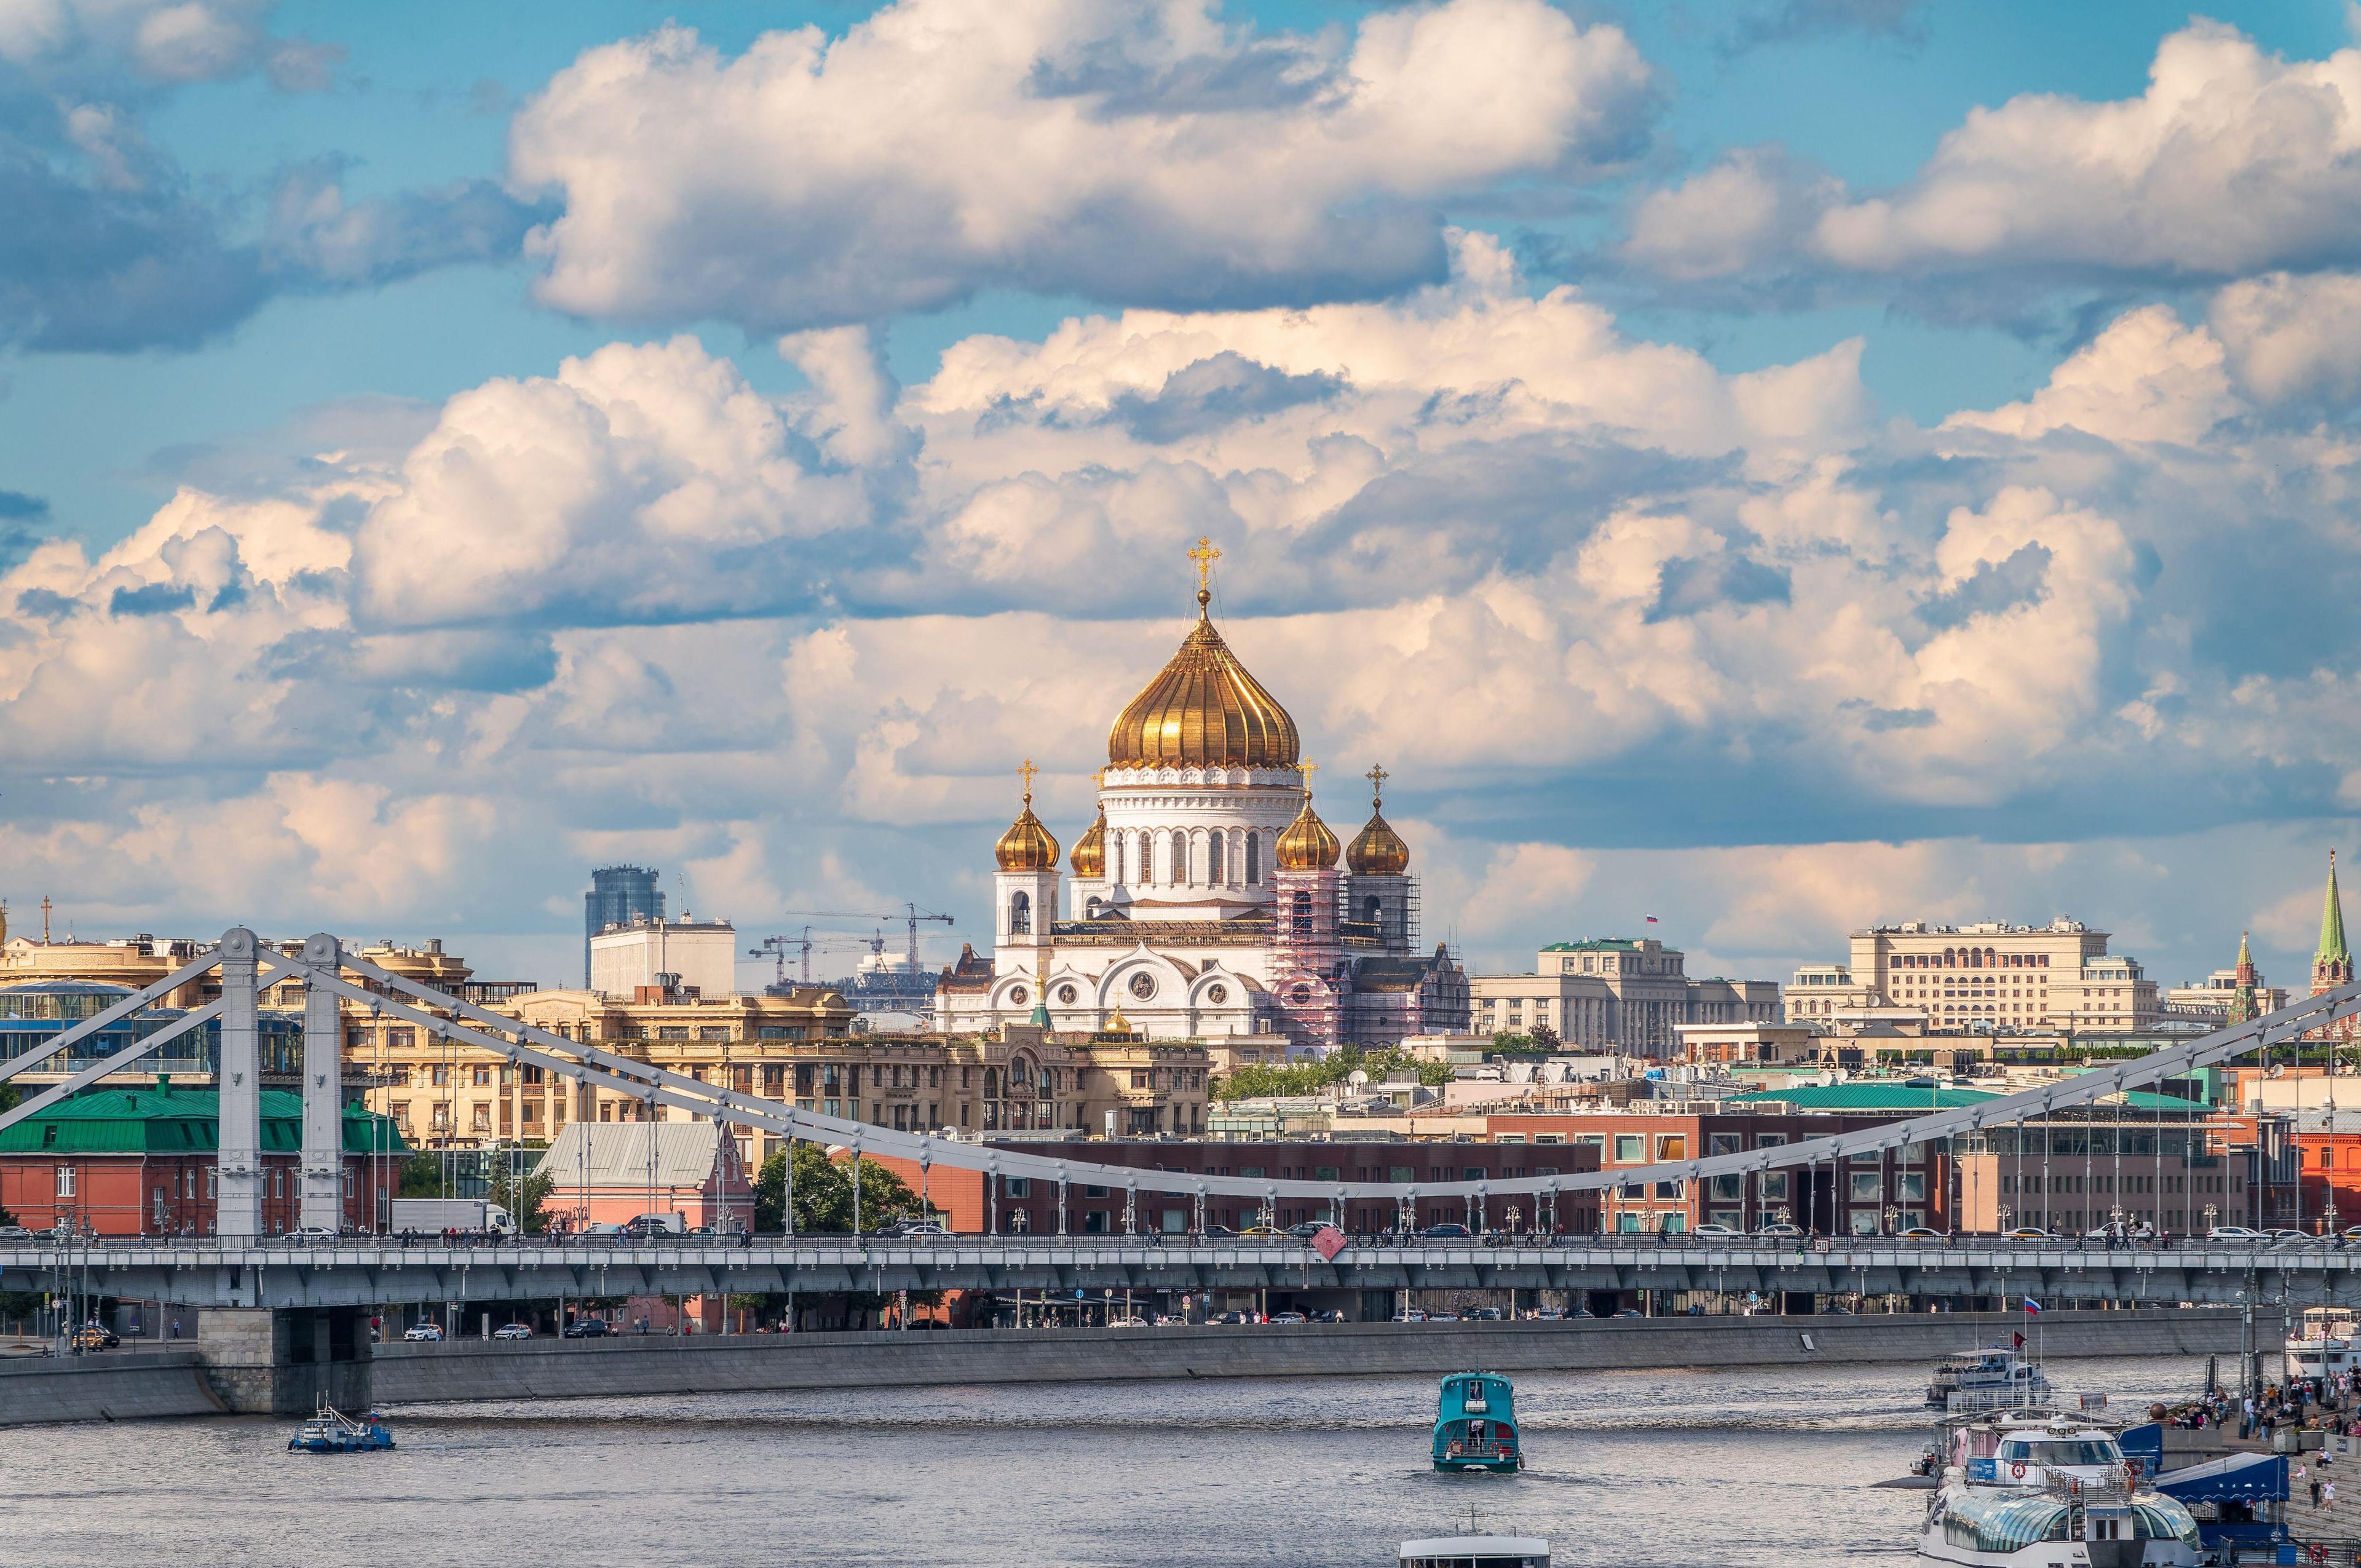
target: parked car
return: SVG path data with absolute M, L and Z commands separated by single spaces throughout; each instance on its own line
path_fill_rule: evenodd
M 1267 1321 L 1272 1324 L 1300 1324 L 1310 1321 L 1303 1312 L 1291 1310 L 1272 1314 Z
M 335 1243 L 338 1238 L 338 1233 L 333 1229 L 322 1226 L 302 1226 L 286 1234 L 285 1239 L 291 1245 L 305 1245 Z
M 2235 1225 L 2219 1225 L 2209 1229 L 2206 1239 L 2219 1241 L 2259 1242 L 2270 1239 L 2262 1232 L 2249 1227 Z
M 410 1342 L 441 1342 L 445 1337 L 442 1328 L 433 1321 L 422 1321 L 413 1325 L 404 1332 L 403 1339 Z
M 0 1225 L 0 1245 L 19 1245 L 32 1243 L 35 1234 L 28 1228 L 20 1224 Z
M 1240 1311 L 1231 1310 L 1212 1314 L 1205 1320 L 1208 1324 L 1242 1325 L 1247 1321 L 1246 1315 Z
M 1921 1240 L 1945 1240 L 1945 1232 L 1923 1225 L 1915 1225 L 1905 1228 L 1896 1234 L 1902 1239 Z
M 530 1326 L 521 1322 L 511 1322 L 500 1326 L 493 1331 L 491 1337 L 496 1340 L 529 1340 L 533 1334 Z
M 1637 1309 L 1625 1309 L 1616 1312 L 1612 1315 L 1618 1319 L 1641 1319 L 1645 1315 Z
M 607 1337 L 613 1332 L 608 1321 L 598 1318 L 581 1318 L 566 1326 L 563 1337 L 575 1338 Z
M 1804 1235 L 1804 1231 L 1799 1226 L 1779 1221 L 1758 1227 L 1754 1234 L 1764 1237 L 1798 1238 Z
M 120 1338 L 116 1332 L 93 1321 L 75 1331 L 71 1341 L 71 1348 L 86 1352 L 119 1347 Z
M 1697 1225 L 1690 1234 L 1697 1237 L 1707 1239 L 1737 1237 L 1744 1234 L 1736 1228 L 1722 1224 L 1708 1223 Z
M 1343 1310 L 1331 1309 L 1311 1314 L 1312 1321 L 1328 1323 L 1342 1323 L 1347 1321 Z
M 1466 1315 L 1467 1321 L 1501 1321 L 1504 1316 L 1499 1309 L 1491 1307 L 1482 1307 L 1475 1310 Z
M 1433 1224 L 1419 1233 L 1422 1236 L 1432 1239 L 1472 1239 L 1472 1232 L 1464 1224 L 1450 1223 Z
M 2305 1244 L 2321 1239 L 2312 1234 L 2294 1229 L 2279 1228 L 2268 1232 L 2270 1239 L 2276 1244 Z
M 2004 1239 L 2031 1240 L 2050 1240 L 2060 1239 L 2048 1230 L 2038 1226 L 2016 1226 L 2003 1233 Z
M 1391 1321 L 1398 1322 L 1422 1322 L 1429 1321 L 1428 1313 L 1421 1310 L 1411 1309 L 1406 1311 L 1396 1313 Z
M 1532 1321 L 1561 1321 L 1567 1315 L 1558 1309 L 1547 1307 L 1534 1309 L 1530 1315 Z

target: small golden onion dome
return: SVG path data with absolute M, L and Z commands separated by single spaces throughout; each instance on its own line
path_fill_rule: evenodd
M 1031 810 L 1030 779 L 1034 770 L 1029 760 L 1023 769 L 1027 781 L 1021 815 L 999 839 L 994 851 L 999 870 L 1005 872 L 1054 872 L 1060 850 L 1059 843 Z
M 1104 877 L 1105 863 L 1105 819 L 1103 806 L 1097 817 L 1074 846 L 1070 857 L 1070 865 L 1075 876 L 1087 881 L 1093 881 Z
M 1300 737 L 1291 717 L 1235 658 L 1209 620 L 1209 591 L 1199 590 L 1200 619 L 1170 663 L 1126 707 L 1110 729 L 1108 763 L 1120 767 L 1175 765 L 1290 767 L 1299 761 Z
M 1374 807 L 1372 816 L 1347 850 L 1347 866 L 1356 875 L 1400 875 L 1405 872 L 1411 856 L 1408 845 Z
M 1278 839 L 1275 856 L 1277 868 L 1283 872 L 1308 872 L 1333 869 L 1341 849 L 1337 839 L 1313 809 L 1308 790 L 1304 804 L 1299 815 Z
M 1128 1036 L 1131 1032 L 1131 1026 L 1118 1007 L 1107 1017 L 1104 1033 L 1115 1036 Z

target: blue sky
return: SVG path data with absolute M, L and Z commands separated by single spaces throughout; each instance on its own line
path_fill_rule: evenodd
M 496 968 L 557 970 L 588 860 L 653 858 L 747 928 L 899 897 L 971 912 L 1016 758 L 1041 753 L 1065 815 L 1082 813 L 1095 730 L 1177 636 L 1186 538 L 1222 535 L 1236 642 L 1328 751 L 1387 762 L 1431 879 L 1427 923 L 1485 964 L 1655 915 L 1709 967 L 1778 974 L 1868 918 L 2083 916 L 2171 979 L 2224 963 L 2241 928 L 2292 979 L 2316 919 L 2318 863 L 2361 807 L 2347 440 L 2361 370 L 2361 72 L 2345 5 L 2090 6 L 1819 0 L 1679 6 L 1297 4 L 951 5 L 335 5 L 45 0 L 0 23 L 0 194 L 33 216 L 0 251 L 0 521 L 15 618 L 0 672 L 10 906 L 52 894 L 98 929 L 283 920 L 463 937 Z

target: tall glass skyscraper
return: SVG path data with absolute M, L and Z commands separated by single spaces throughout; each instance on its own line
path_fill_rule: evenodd
M 586 894 L 586 922 L 583 986 L 588 988 L 590 974 L 590 938 L 611 925 L 627 925 L 637 919 L 662 920 L 665 914 L 665 896 L 658 885 L 660 872 L 656 869 L 626 864 L 593 869 L 593 886 Z

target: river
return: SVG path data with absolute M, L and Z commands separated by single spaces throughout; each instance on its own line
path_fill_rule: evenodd
M 757 1563 L 1194 1566 L 1248 1563 L 1382 1568 L 1402 1537 L 1480 1527 L 1548 1537 L 1556 1564 L 1621 1568 L 1782 1568 L 1906 1561 L 1923 1497 L 1870 1486 L 1903 1472 L 1927 1435 L 1923 1367 L 1894 1365 L 1521 1376 L 1516 1382 L 1530 1468 L 1518 1477 L 1436 1475 L 1424 1460 L 1434 1378 L 1222 1380 L 623 1398 L 529 1406 L 426 1405 L 392 1412 L 399 1449 L 372 1456 L 296 1456 L 283 1451 L 295 1422 L 246 1419 L 0 1430 L 0 1563 L 85 1564 L 614 1564 Z M 2202 1386 L 2199 1359 L 2052 1362 L 2058 1388 L 2107 1393 L 2119 1415 Z

